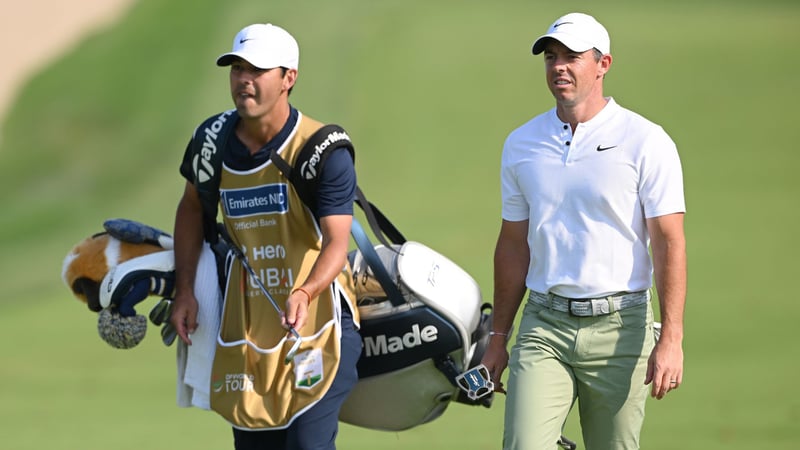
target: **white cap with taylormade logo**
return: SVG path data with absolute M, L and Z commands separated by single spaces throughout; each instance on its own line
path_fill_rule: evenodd
M 532 53 L 537 55 L 543 52 L 548 38 L 555 39 L 563 44 L 572 51 L 581 53 L 594 48 L 605 54 L 610 54 L 610 39 L 607 30 L 595 19 L 589 15 L 581 13 L 571 13 L 558 18 L 549 28 L 546 34 L 538 38 L 533 45 Z
M 219 66 L 228 66 L 238 57 L 244 59 L 255 67 L 262 69 L 270 69 L 278 67 L 284 67 L 290 69 L 297 69 L 299 65 L 299 47 L 295 39 L 284 29 L 271 24 L 254 24 L 244 28 L 235 36 L 231 52 L 221 55 L 215 63 Z

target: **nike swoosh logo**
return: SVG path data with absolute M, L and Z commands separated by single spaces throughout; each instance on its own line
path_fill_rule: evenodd
M 252 40 L 255 38 L 243 38 L 239 40 L 239 43 L 242 44 L 247 41 Z
M 563 25 L 568 24 L 574 24 L 571 22 L 563 22 L 553 25 L 553 29 L 555 29 Z
M 599 152 L 605 151 L 611 149 L 618 147 L 616 146 L 603 147 L 599 145 L 598 145 L 596 149 Z

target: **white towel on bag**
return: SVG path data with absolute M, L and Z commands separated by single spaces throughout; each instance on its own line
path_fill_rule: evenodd
M 220 324 L 221 304 L 222 295 L 218 284 L 216 262 L 213 252 L 207 243 L 203 247 L 198 263 L 194 289 L 198 304 L 198 314 L 197 318 L 198 326 L 195 332 L 190 335 L 192 342 L 190 347 L 177 338 L 177 404 L 181 407 L 195 407 L 210 410 L 210 379 Z

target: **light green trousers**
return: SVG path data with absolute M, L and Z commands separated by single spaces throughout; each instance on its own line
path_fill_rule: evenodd
M 644 383 L 648 358 L 654 345 L 652 308 L 649 302 L 606 315 L 593 317 L 575 317 L 534 303 L 529 299 L 525 305 L 516 342 L 510 356 L 503 444 L 504 450 L 532 450 L 555 449 L 567 416 L 577 398 L 579 406 L 580 422 L 586 450 L 638 449 L 648 388 Z

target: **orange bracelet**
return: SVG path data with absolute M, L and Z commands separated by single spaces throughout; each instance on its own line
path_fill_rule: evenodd
M 313 299 L 309 292 L 301 287 L 300 287 L 293 290 L 292 293 L 299 291 L 303 293 L 307 296 L 309 304 L 312 300 Z

